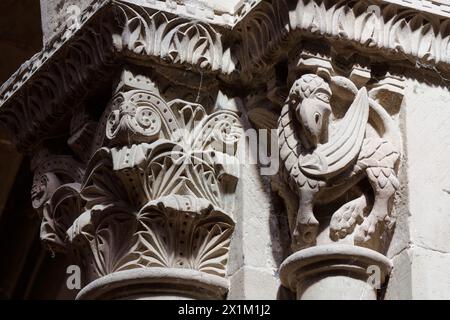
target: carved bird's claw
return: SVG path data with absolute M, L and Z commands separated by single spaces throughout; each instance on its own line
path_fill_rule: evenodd
M 375 216 L 369 215 L 360 226 L 357 230 L 355 234 L 354 240 L 355 244 L 359 245 L 363 245 L 371 240 L 375 232 L 376 232 L 378 221 Z
M 315 243 L 318 232 L 319 227 L 319 223 L 312 213 L 311 215 L 306 215 L 304 219 L 299 220 L 296 225 L 293 233 L 292 242 L 293 249 L 298 250 L 312 245 Z

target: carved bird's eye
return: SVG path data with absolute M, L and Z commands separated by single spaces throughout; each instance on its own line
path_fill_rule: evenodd
M 326 103 L 329 103 L 330 100 L 328 95 L 324 93 L 317 93 L 316 96 L 318 99 Z
M 316 124 L 318 124 L 320 120 L 320 114 L 319 113 L 315 113 L 314 116 L 314 120 Z
M 297 99 L 296 98 L 292 98 L 291 100 L 291 104 L 294 105 L 298 104 L 297 103 Z

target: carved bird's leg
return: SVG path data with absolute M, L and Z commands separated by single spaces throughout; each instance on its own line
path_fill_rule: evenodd
M 302 188 L 300 191 L 299 203 L 299 207 L 293 233 L 292 246 L 294 250 L 298 250 L 305 247 L 312 245 L 315 243 L 318 230 L 319 224 L 313 213 L 313 202 L 316 192 L 317 191 L 309 188 Z
M 393 169 L 389 168 L 382 168 L 376 167 L 374 168 L 368 168 L 366 171 L 369 181 L 375 193 L 375 198 L 372 210 L 358 229 L 355 235 L 355 244 L 363 246 L 371 246 L 370 242 L 372 238 L 379 238 L 384 229 L 385 223 L 393 222 L 389 215 L 390 209 L 389 211 L 390 200 L 400 185 Z

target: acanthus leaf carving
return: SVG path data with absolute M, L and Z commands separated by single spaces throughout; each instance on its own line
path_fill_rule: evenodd
M 40 237 L 44 244 L 53 251 L 64 252 L 66 251 L 67 243 L 67 231 L 77 217 L 83 206 L 83 201 L 80 197 L 80 183 L 69 183 L 63 185 L 56 189 L 49 201 L 45 205 L 42 211 L 42 219 Z
M 225 277 L 225 267 L 230 239 L 234 223 L 232 219 L 224 212 L 203 199 L 190 196 L 170 195 L 148 203 L 138 215 L 138 228 L 135 234 L 136 238 L 135 250 L 131 254 L 137 255 L 138 259 L 128 262 L 126 266 L 137 265 L 143 267 L 156 266 L 190 268 Z
M 450 60 L 448 22 L 442 15 L 420 12 L 402 5 L 376 1 L 353 1 L 299 0 L 291 5 L 284 0 L 264 2 L 253 8 L 256 2 L 243 6 L 248 13 L 231 31 L 207 19 L 194 20 L 188 18 L 174 17 L 169 13 L 144 5 L 133 5 L 124 1 L 94 0 L 80 16 L 81 28 L 77 29 L 65 24 L 43 50 L 21 66 L 17 72 L 0 88 L 0 103 L 2 107 L 1 122 L 6 125 L 22 150 L 30 151 L 40 143 L 36 139 L 47 138 L 54 133 L 49 125 L 55 118 L 62 119 L 64 114 L 78 103 L 77 97 L 92 92 L 93 88 L 85 86 L 88 82 L 111 78 L 105 70 L 113 69 L 122 62 L 122 58 L 140 63 L 157 60 L 163 64 L 181 64 L 212 75 L 222 74 L 221 79 L 226 80 L 240 79 L 244 82 L 257 81 L 257 75 L 265 73 L 275 63 L 283 59 L 285 45 L 300 41 L 305 37 L 323 37 L 327 46 L 346 45 L 366 55 L 374 53 L 388 59 L 400 61 L 411 69 L 420 66 L 434 65 L 437 72 L 447 72 Z M 22 124 L 22 119 L 26 119 L 27 126 Z
M 78 158 L 91 158 L 73 180 L 48 179 L 53 191 L 45 196 L 45 203 L 42 239 L 75 253 L 86 272 L 84 281 L 89 282 L 115 272 L 139 268 L 186 268 L 225 278 L 229 244 L 234 227 L 233 213 L 224 196 L 234 192 L 239 173 L 233 169 L 236 162 L 237 143 L 241 135 L 240 119 L 236 111 L 236 102 L 220 92 L 215 105 L 209 108 L 210 112 L 201 105 L 178 99 L 167 102 L 161 95 L 153 82 L 140 76 L 145 84 L 135 88 L 132 81 L 120 84 L 98 124 L 79 114 L 73 119 L 73 135 L 67 141 Z M 76 118 L 82 119 L 84 123 L 96 124 L 97 128 L 80 126 Z M 71 163 L 75 162 L 72 156 L 65 156 Z M 36 187 L 34 195 L 40 194 Z M 103 132 L 104 140 L 98 135 Z M 128 76 L 132 73 L 123 71 Z

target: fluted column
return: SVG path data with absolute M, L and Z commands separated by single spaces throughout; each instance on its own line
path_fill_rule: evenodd
M 229 242 L 235 225 L 230 203 L 238 177 L 235 154 L 235 145 L 241 134 L 240 121 L 235 109 L 235 102 L 219 92 L 215 105 L 207 107 L 179 99 L 166 101 L 150 78 L 124 70 L 121 75 L 115 92 L 100 121 L 90 120 L 88 114 L 81 112 L 73 117 L 71 136 L 67 142 L 75 155 L 59 155 L 47 150 L 37 154 L 33 161 L 35 175 L 32 198 L 34 207 L 42 214 L 41 239 L 53 250 L 64 251 L 74 256 L 81 269 L 83 285 L 77 299 L 148 299 L 159 298 L 182 299 L 223 299 L 229 290 L 226 275 Z

